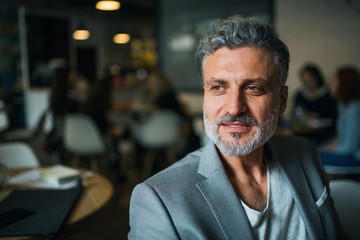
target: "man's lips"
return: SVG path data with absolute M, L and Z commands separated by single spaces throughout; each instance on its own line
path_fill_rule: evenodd
M 226 128 L 229 128 L 233 130 L 237 129 L 240 130 L 244 130 L 252 127 L 252 125 L 248 123 L 236 122 L 223 122 L 225 123 L 221 123 L 221 127 L 222 126 Z
M 236 115 L 231 115 L 227 113 L 216 121 L 217 125 L 229 126 L 231 125 L 236 126 L 240 125 L 241 126 L 245 126 L 249 127 L 256 126 L 258 125 L 256 120 L 252 117 L 248 115 L 244 114 Z

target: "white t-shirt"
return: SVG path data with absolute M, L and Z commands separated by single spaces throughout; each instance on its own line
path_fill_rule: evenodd
M 298 239 L 296 240 L 308 239 L 304 223 L 300 214 L 296 206 L 289 187 L 285 181 L 279 168 L 275 162 L 269 159 L 266 159 L 267 166 L 268 186 L 267 206 L 262 212 L 249 208 L 242 200 L 241 202 L 244 207 L 253 230 L 256 239 Z

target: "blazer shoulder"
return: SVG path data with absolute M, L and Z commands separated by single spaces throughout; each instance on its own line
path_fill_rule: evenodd
M 152 186 L 161 185 L 166 182 L 167 185 L 172 184 L 177 184 L 180 182 L 185 183 L 189 182 L 190 183 L 199 178 L 201 176 L 197 172 L 198 170 L 199 162 L 202 149 L 200 149 L 191 153 L 190 153 L 170 166 L 149 178 L 143 182 Z
M 269 145 L 276 148 L 280 148 L 284 149 L 285 147 L 288 149 L 292 149 L 302 151 L 306 148 L 313 148 L 315 147 L 313 143 L 309 140 L 305 138 L 292 135 L 288 134 L 274 134 L 274 135 L 269 141 Z
M 321 172 L 323 171 L 322 162 L 319 152 L 318 148 L 309 140 L 305 138 L 291 135 L 279 134 L 275 134 L 269 141 L 267 144 L 267 148 L 269 149 L 271 153 L 278 161 L 284 165 L 289 165 L 293 161 L 297 161 L 306 169 L 317 167 Z M 291 161 L 288 160 L 291 159 Z

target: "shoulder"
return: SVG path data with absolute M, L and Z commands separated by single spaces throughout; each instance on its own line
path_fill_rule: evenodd
M 184 185 L 186 184 L 190 184 L 196 181 L 200 177 L 198 173 L 197 174 L 202 148 L 187 155 L 175 163 L 163 170 L 141 183 L 147 185 L 157 188 L 175 185 L 180 183 Z
M 323 162 L 319 152 L 319 150 L 315 144 L 309 140 L 305 138 L 288 135 L 275 135 L 269 142 L 267 149 L 273 160 L 278 163 L 285 174 L 291 179 L 295 181 L 300 181 L 300 179 L 292 179 L 299 174 L 306 176 L 306 179 L 311 179 L 313 180 L 309 183 L 313 188 L 317 189 L 319 194 L 323 190 L 323 186 L 327 184 L 326 174 L 325 174 Z
M 325 91 L 324 94 L 321 99 L 325 104 L 327 104 L 332 105 L 330 106 L 336 105 L 336 100 L 331 96 L 329 91 L 326 89 L 327 90 L 323 90 Z
M 269 141 L 267 145 L 270 150 L 276 155 L 283 157 L 291 158 L 293 157 L 299 159 L 306 157 L 312 156 L 313 157 L 317 157 L 318 153 L 318 149 L 313 142 L 306 138 L 287 134 L 275 134 Z
M 269 141 L 267 144 L 267 148 L 272 156 L 274 158 L 283 165 L 290 165 L 294 166 L 299 164 L 293 164 L 296 162 L 303 166 L 303 168 L 313 168 L 313 167 L 321 169 L 322 162 L 320 156 L 318 149 L 311 141 L 305 138 L 291 135 L 279 134 L 275 134 Z
M 355 100 L 349 103 L 349 108 L 353 111 L 359 113 L 360 113 L 360 100 Z
M 309 148 L 307 147 L 312 147 L 312 143 L 308 139 L 288 134 L 274 134 L 274 136 L 269 140 L 268 144 L 277 149 L 292 149 L 297 150 L 295 149 L 301 150 L 302 147 Z M 298 148 L 301 147 L 300 149 Z
M 143 182 L 136 185 L 132 192 L 131 199 L 131 208 L 134 209 L 134 207 L 145 204 L 149 208 L 160 209 L 165 208 L 170 209 L 176 208 L 176 206 L 181 206 L 184 202 L 199 198 L 200 197 L 195 197 L 200 194 L 196 187 L 196 183 L 204 179 L 204 177 L 197 173 L 198 169 L 201 150 L 194 151 L 196 152 L 191 153 L 169 167 L 156 174 Z
M 339 104 L 339 109 L 342 115 L 343 114 L 351 114 L 349 115 L 355 114 L 360 115 L 360 100 L 355 100 L 353 101 L 352 101 L 346 105 L 342 104 Z

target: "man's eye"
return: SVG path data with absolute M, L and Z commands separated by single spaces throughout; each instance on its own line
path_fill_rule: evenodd
M 248 89 L 249 90 L 253 91 L 258 90 L 260 89 L 254 86 L 249 86 Z
M 265 91 L 261 88 L 256 86 L 248 86 L 246 89 L 246 91 L 250 92 L 250 93 L 259 95 L 263 93 Z
M 222 90 L 223 88 L 223 87 L 219 85 L 216 85 L 212 87 L 213 90 L 218 91 Z

